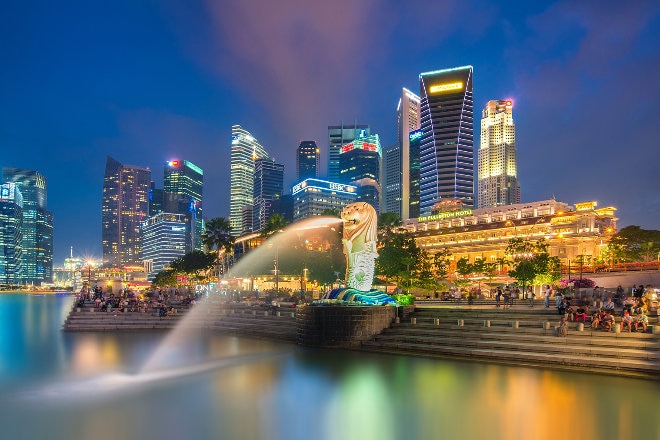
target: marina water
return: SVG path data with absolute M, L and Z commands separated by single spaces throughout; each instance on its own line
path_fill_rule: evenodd
M 658 382 L 568 372 L 346 351 L 306 349 L 290 344 L 209 333 L 202 334 L 176 354 L 180 362 L 162 370 L 143 372 L 142 367 L 168 335 L 160 332 L 112 333 L 65 333 L 60 330 L 74 300 L 71 296 L 0 294 L 0 425 L 3 439 L 282 439 L 420 439 L 439 438 L 462 439 L 558 439 L 578 433 L 580 439 L 660 438 Z

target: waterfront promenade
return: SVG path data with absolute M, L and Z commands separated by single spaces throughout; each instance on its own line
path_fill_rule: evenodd
M 567 337 L 556 337 L 554 328 L 560 320 L 555 308 L 545 309 L 539 301 L 533 309 L 527 304 L 518 304 L 509 309 L 496 308 L 487 301 L 474 305 L 447 303 L 419 304 L 407 314 L 400 313 L 398 318 L 380 334 L 362 344 L 360 350 L 430 357 L 446 357 L 514 365 L 583 371 L 656 380 L 660 377 L 660 339 L 657 314 L 650 315 L 650 328 L 646 333 L 620 332 L 618 326 L 611 332 L 590 329 L 588 325 L 569 322 Z M 207 301 L 192 312 L 182 308 L 174 315 L 161 317 L 154 313 L 120 312 L 98 312 L 91 303 L 79 308 L 73 308 L 64 325 L 64 331 L 144 331 L 173 329 L 187 315 L 185 326 L 230 334 L 295 342 L 297 338 L 296 308 L 282 307 L 275 309 L 212 301 Z

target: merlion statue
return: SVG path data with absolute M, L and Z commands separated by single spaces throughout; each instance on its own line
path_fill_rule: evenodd
M 378 256 L 376 248 L 377 238 L 377 215 L 375 210 L 370 204 L 363 202 L 348 204 L 342 211 L 341 217 L 344 222 L 343 227 L 343 249 L 346 256 L 346 285 L 357 290 L 366 292 L 371 290 L 375 266 L 375 260 Z
M 377 215 L 374 207 L 365 202 L 358 202 L 347 205 L 342 211 L 341 216 L 343 223 L 343 249 L 346 256 L 346 287 L 334 289 L 323 296 L 319 303 L 338 301 L 351 305 L 397 305 L 396 301 L 391 296 L 372 288 L 373 279 L 375 270 L 375 260 L 378 256 L 377 249 Z

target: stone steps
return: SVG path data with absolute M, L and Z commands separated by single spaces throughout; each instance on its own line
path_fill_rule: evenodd
M 497 363 L 601 372 L 634 377 L 657 378 L 660 371 L 660 336 L 648 333 L 622 333 L 591 331 L 587 325 L 584 331 L 577 331 L 577 323 L 570 323 L 568 335 L 564 337 L 554 336 L 554 327 L 558 322 L 558 314 L 543 310 L 508 310 L 476 308 L 472 309 L 446 308 L 418 308 L 405 322 L 395 323 L 374 338 L 361 344 L 364 350 L 381 352 L 484 360 Z M 489 320 L 489 326 L 484 325 Z

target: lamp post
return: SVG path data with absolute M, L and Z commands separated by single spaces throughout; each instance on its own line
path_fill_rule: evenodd
M 275 255 L 274 264 L 275 284 L 275 296 L 277 297 L 279 290 L 279 280 L 278 259 L 278 246 L 275 246 Z

